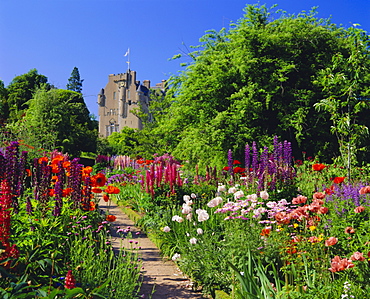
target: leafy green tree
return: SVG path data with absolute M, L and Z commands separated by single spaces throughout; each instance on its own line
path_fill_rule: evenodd
M 318 111 L 324 110 L 329 113 L 332 124 L 331 131 L 337 137 L 342 160 L 342 164 L 346 165 L 348 170 L 347 176 L 350 177 L 350 173 L 351 165 L 357 164 L 357 156 L 360 151 L 366 151 L 367 153 L 368 148 L 362 147 L 363 141 L 367 139 L 369 135 L 368 127 L 365 124 L 359 117 L 361 112 L 370 108 L 370 86 L 369 82 L 370 76 L 370 64 L 365 62 L 370 60 L 370 39 L 364 31 L 356 28 L 350 28 L 347 32 L 348 46 L 349 50 L 346 55 L 339 53 L 333 56 L 331 65 L 320 71 L 317 81 L 317 84 L 322 88 L 325 93 L 325 98 L 315 105 Z
M 67 89 L 68 90 L 74 91 L 80 93 L 82 92 L 82 83 L 84 80 L 80 78 L 80 74 L 78 68 L 76 67 L 74 67 L 73 72 L 72 70 L 71 76 L 68 80 Z
M 1 79 L 0 82 L 0 125 L 4 123 L 8 116 L 8 107 L 6 99 L 7 99 L 7 89 L 6 89 L 3 81 Z
M 265 6 L 249 5 L 245 9 L 245 15 L 227 31 L 210 31 L 201 39 L 202 45 L 188 55 L 193 59 L 182 73 L 171 80 L 171 87 L 166 96 L 171 106 L 162 117 L 158 117 L 158 125 L 152 131 L 158 137 L 158 145 L 162 151 L 167 151 L 179 158 L 188 161 L 192 164 L 225 164 L 228 149 L 232 150 L 235 157 L 242 159 L 245 144 L 256 140 L 260 146 L 271 145 L 274 134 L 280 136 L 281 140 L 288 140 L 292 142 L 295 157 L 299 157 L 304 150 L 307 154 L 329 159 L 338 151 L 338 141 L 330 132 L 330 115 L 316 111 L 313 105 L 325 97 L 326 92 L 316 82 L 322 71 L 332 65 L 332 60 L 335 55 L 350 56 L 352 41 L 348 39 L 348 31 L 333 24 L 329 20 L 317 19 L 315 10 L 294 16 L 283 13 L 274 18 Z M 369 50 L 362 46 L 360 50 L 367 54 Z M 357 60 L 360 63 L 367 64 L 370 62 Z M 370 82 L 367 76 L 363 81 Z
M 95 125 L 89 118 L 89 112 L 80 93 L 66 90 L 54 89 L 48 91 L 40 88 L 29 102 L 29 107 L 24 118 L 17 123 L 18 133 L 19 138 L 27 145 L 37 148 L 43 148 L 49 150 L 58 149 L 73 156 L 78 156 L 82 151 L 91 152 L 95 152 L 96 146 L 97 131 Z
M 36 69 L 31 69 L 28 73 L 15 77 L 7 87 L 7 94 L 8 92 L 7 100 L 7 104 L 9 108 L 9 115 L 11 121 L 17 121 L 28 107 L 27 102 L 32 98 L 35 91 L 43 86 L 46 90 L 50 88 L 50 86 L 47 82 L 48 80 L 46 76 L 39 74 Z

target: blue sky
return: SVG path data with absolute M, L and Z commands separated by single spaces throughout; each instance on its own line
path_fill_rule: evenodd
M 137 79 L 141 81 L 148 79 L 153 85 L 182 70 L 180 66 L 181 60 L 168 61 L 174 55 L 187 50 L 190 46 L 199 44 L 199 38 L 209 29 L 219 30 L 223 27 L 229 28 L 230 22 L 235 22 L 243 16 L 243 8 L 248 4 L 254 4 L 259 1 L 231 0 L 51 0 L 0 0 L 0 78 L 7 86 L 15 76 L 23 74 L 35 67 L 39 73 L 48 77 L 49 82 L 60 88 L 65 88 L 74 66 L 78 67 L 83 83 L 83 92 L 89 111 L 97 116 L 97 93 L 106 85 L 109 74 L 124 73 L 127 69 L 125 53 L 130 47 L 130 69 L 137 71 Z M 331 16 L 333 22 L 348 27 L 353 23 L 359 23 L 362 29 L 370 33 L 370 0 L 262 0 L 258 2 L 270 8 L 273 4 L 290 14 L 297 14 L 303 10 L 308 11 L 314 6 L 318 6 L 319 17 L 327 18 Z

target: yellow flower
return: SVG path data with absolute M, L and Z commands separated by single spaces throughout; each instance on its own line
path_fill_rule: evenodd
M 308 228 L 312 231 L 316 230 L 316 226 L 311 226 Z
M 296 223 L 293 224 L 294 228 L 298 228 L 296 227 L 300 226 Z

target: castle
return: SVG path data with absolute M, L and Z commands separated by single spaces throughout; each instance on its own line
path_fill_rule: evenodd
M 112 74 L 108 76 L 108 82 L 104 89 L 102 88 L 98 96 L 98 104 L 99 108 L 98 112 L 99 116 L 99 137 L 107 137 L 114 132 L 120 132 L 123 127 L 128 127 L 141 130 L 143 126 L 142 122 L 137 116 L 132 113 L 133 109 L 141 107 L 143 111 L 149 115 L 149 121 L 151 116 L 149 112 L 150 94 L 150 89 L 159 89 L 164 90 L 165 79 L 151 88 L 149 80 L 144 80 L 142 84 L 136 80 L 136 72 L 128 69 L 126 73 Z

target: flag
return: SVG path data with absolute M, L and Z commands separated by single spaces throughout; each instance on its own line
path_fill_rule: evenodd
M 125 57 L 129 55 L 130 49 L 128 47 L 128 49 L 124 56 L 125 56 Z

